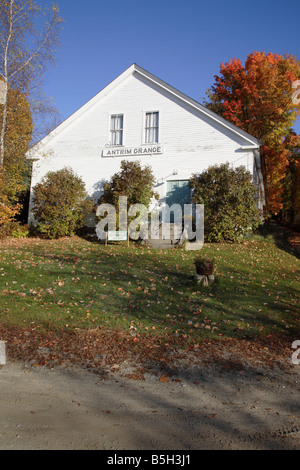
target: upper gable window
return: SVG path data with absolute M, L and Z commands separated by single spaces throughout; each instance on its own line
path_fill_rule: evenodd
M 147 112 L 145 118 L 145 143 L 158 143 L 159 141 L 159 112 Z
M 111 135 L 111 145 L 115 146 L 122 145 L 123 145 L 123 123 L 124 119 L 122 114 L 117 114 L 119 115 L 111 115 L 111 125 L 110 129 Z

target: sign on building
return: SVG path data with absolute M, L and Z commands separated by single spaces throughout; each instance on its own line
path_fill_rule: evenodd
M 103 150 L 102 155 L 104 157 L 118 157 L 141 155 L 151 155 L 162 154 L 164 149 L 163 150 L 163 146 L 155 145 L 155 146 L 133 147 L 112 148 L 108 148 Z

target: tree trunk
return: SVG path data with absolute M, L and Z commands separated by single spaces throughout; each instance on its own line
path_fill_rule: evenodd
M 3 73 L 2 77 L 4 82 L 3 110 L 2 122 L 0 140 L 0 169 L 4 167 L 5 145 L 5 140 L 7 117 L 7 110 L 8 88 L 8 57 L 9 49 L 12 37 L 13 23 L 13 10 L 14 0 L 10 1 L 8 18 L 9 26 L 9 30 L 5 45 L 4 51 L 3 62 Z
M 1 129 L 0 140 L 0 169 L 2 168 L 4 164 L 5 146 L 6 123 L 7 121 L 7 102 L 8 90 L 7 81 L 4 81 L 3 105 L 3 112 Z

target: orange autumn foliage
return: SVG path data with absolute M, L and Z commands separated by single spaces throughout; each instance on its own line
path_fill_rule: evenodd
M 11 205 L 9 200 L 5 193 L 4 186 L 3 170 L 1 170 L 0 175 L 0 226 L 5 224 L 14 219 L 14 218 L 19 212 L 20 208 L 21 208 L 19 204 Z
M 284 187 L 284 180 L 290 158 L 290 150 L 285 141 L 290 134 L 293 125 L 300 113 L 300 104 L 291 98 L 294 91 L 292 87 L 293 83 L 300 78 L 300 63 L 298 59 L 290 55 L 284 56 L 277 54 L 253 51 L 247 58 L 244 65 L 236 58 L 220 66 L 220 76 L 215 76 L 215 83 L 207 93 L 210 101 L 205 103 L 208 107 L 250 134 L 262 141 L 264 148 L 266 175 L 267 203 L 269 212 L 278 213 L 283 207 L 282 198 Z

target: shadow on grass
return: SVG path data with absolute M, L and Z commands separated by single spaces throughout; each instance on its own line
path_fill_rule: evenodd
M 131 250 L 121 246 L 116 250 L 111 247 L 99 250 L 95 245 L 78 245 L 67 244 L 64 250 L 54 245 L 45 249 L 37 246 L 32 249 L 38 260 L 46 259 L 47 263 L 43 267 L 45 276 L 38 281 L 43 289 L 39 295 L 38 300 L 43 302 L 43 309 L 53 317 L 59 317 L 61 322 L 84 326 L 91 326 L 85 315 L 90 319 L 100 316 L 94 324 L 114 325 L 118 323 L 127 332 L 132 321 L 142 324 L 133 326 L 142 329 L 154 327 L 164 333 L 189 334 L 192 328 L 192 335 L 195 339 L 220 334 L 224 337 L 251 338 L 260 333 L 265 334 L 269 331 L 285 335 L 298 332 L 297 312 L 293 302 L 298 297 L 296 285 L 283 283 L 284 279 L 280 279 L 280 284 L 274 286 L 274 274 L 267 263 L 263 268 L 263 273 L 250 271 L 250 264 L 243 265 L 238 256 L 234 265 L 220 262 L 219 269 L 212 284 L 206 287 L 199 285 L 195 277 L 192 257 L 184 252 L 165 253 L 149 251 L 145 248 Z M 27 279 L 35 288 L 31 293 L 28 288 L 27 297 L 14 298 L 14 311 L 17 307 L 27 307 L 26 299 L 35 298 L 37 269 L 42 272 L 38 266 L 27 273 Z M 55 294 L 48 293 L 49 285 L 56 289 Z M 71 306 L 71 311 L 67 316 L 65 310 Z M 65 322 L 62 315 L 66 315 Z
M 300 259 L 300 250 L 298 250 L 290 243 L 290 238 L 295 235 L 295 232 L 291 229 L 287 227 L 281 226 L 277 223 L 275 221 L 271 221 L 271 222 L 264 224 L 261 228 L 257 230 L 257 234 L 265 238 L 271 237 L 278 248 L 285 251 L 290 254 L 291 254 Z

